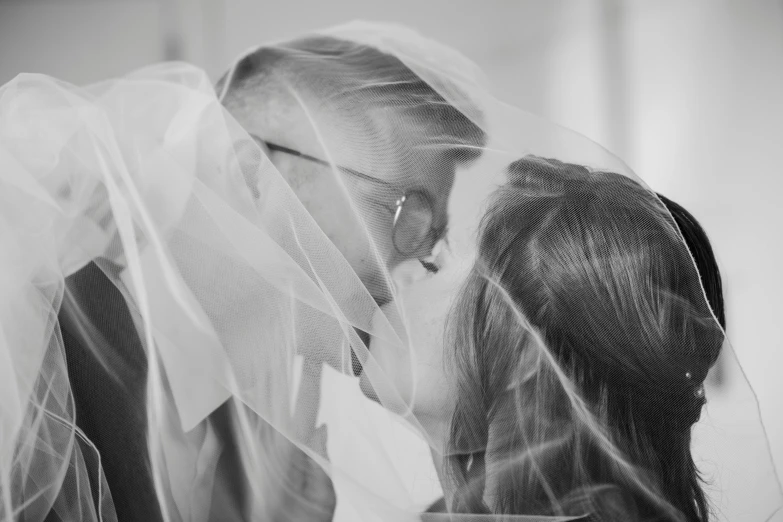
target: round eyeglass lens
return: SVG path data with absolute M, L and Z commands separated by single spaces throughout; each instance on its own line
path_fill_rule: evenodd
M 433 214 L 431 202 L 427 195 L 416 190 L 406 195 L 395 217 L 392 240 L 396 249 L 403 255 L 410 255 L 415 253 L 424 246 L 432 228 L 433 222 Z

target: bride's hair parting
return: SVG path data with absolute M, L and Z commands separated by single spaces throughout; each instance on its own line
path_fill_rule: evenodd
M 456 491 L 451 507 L 454 512 L 587 516 L 600 521 L 657 520 L 708 521 L 709 509 L 690 450 L 692 425 L 698 420 L 705 401 L 702 384 L 723 343 L 723 307 L 718 269 L 705 233 L 687 210 L 662 197 L 666 207 L 654 194 L 626 176 L 530 156 L 509 166 L 509 181 L 494 194 L 479 231 L 479 256 L 448 319 L 447 330 L 458 386 L 458 397 L 445 464 Z

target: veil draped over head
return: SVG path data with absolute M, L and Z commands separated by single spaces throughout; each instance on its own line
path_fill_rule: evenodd
M 709 303 L 681 233 L 664 204 L 624 163 L 591 141 L 494 99 L 478 68 L 455 51 L 398 26 L 355 23 L 248 51 L 214 88 L 201 70 L 181 62 L 155 65 L 103 83 L 79 87 L 42 75 L 22 74 L 0 89 L 0 516 L 4 520 L 116 520 L 115 489 L 107 479 L 108 459 L 75 421 L 92 415 L 74 399 L 76 365 L 87 364 L 145 413 L 146 460 L 163 520 L 290 519 L 279 498 L 301 494 L 290 478 L 290 459 L 303 452 L 332 478 L 337 496 L 336 520 L 484 520 L 505 512 L 505 520 L 573 520 L 599 506 L 625 520 L 644 519 L 645 508 L 683 520 L 654 471 L 640 466 L 625 442 L 639 426 L 623 439 L 606 421 L 624 404 L 692 436 L 693 455 L 715 520 L 767 520 L 783 503 L 783 498 L 754 394 Z M 564 295 L 575 295 L 574 315 L 587 306 L 649 318 L 660 329 L 624 331 L 613 323 L 577 325 L 590 349 L 574 350 L 563 334 L 540 327 L 548 302 L 533 310 L 520 303 L 503 275 L 479 254 L 524 228 L 539 230 L 542 244 L 567 226 L 544 211 L 563 193 L 575 194 L 599 176 L 608 197 L 588 196 L 585 205 L 632 219 L 637 206 L 654 218 L 635 224 L 648 245 L 676 237 L 667 257 L 688 261 L 675 277 L 679 294 L 654 276 L 631 304 L 611 292 L 592 302 L 588 290 L 562 279 Z M 451 283 L 456 305 L 444 309 L 444 374 L 464 384 L 466 377 L 456 369 L 462 344 L 482 337 L 478 325 L 459 320 L 468 305 L 495 298 L 507 310 L 503 331 L 526 353 L 511 367 L 488 369 L 488 385 L 456 386 L 455 422 L 445 437 L 414 405 L 425 348 L 395 278 L 408 259 L 432 257 L 435 240 L 468 275 Z M 308 146 L 263 135 L 237 119 L 233 107 L 252 103 L 253 75 L 247 71 L 264 52 L 279 65 L 273 82 L 307 120 Z M 270 159 L 274 153 L 313 163 L 338 181 L 340 199 L 325 205 L 344 213 L 345 227 L 356 232 L 361 253 L 348 255 Z M 215 493 L 226 480 L 209 454 L 234 452 L 243 495 Z M 430 460 L 453 464 L 443 483 L 454 483 L 445 514 L 422 513 L 443 494 Z M 416 220 L 416 197 L 430 236 L 403 238 L 400 203 L 408 204 L 407 219 Z M 700 388 L 719 352 L 729 383 L 724 389 Z M 110 307 L 83 280 L 87 272 L 108 279 L 115 299 Z M 367 47 L 394 64 L 355 74 Z M 489 344 L 470 362 L 469 372 L 507 351 Z M 392 376 L 376 345 L 405 367 L 407 379 Z M 64 349 L 70 335 L 78 335 L 86 348 L 77 361 Z M 93 422 L 119 425 L 124 413 L 112 411 Z M 619 231 L 610 240 L 629 250 L 639 246 Z M 132 329 L 113 323 L 118 313 L 130 315 Z M 497 231 L 487 217 L 506 212 Z M 637 353 L 640 344 L 652 347 L 643 361 Z M 489 389 L 496 381 L 506 387 L 493 396 Z M 406 72 L 402 81 L 389 72 L 396 67 Z M 649 372 L 640 371 L 647 359 L 657 363 Z M 677 330 L 676 342 L 666 337 L 665 328 Z M 592 382 L 611 383 L 595 393 Z M 132 337 L 143 351 L 130 353 Z M 111 437 L 129 435 L 120 426 Z

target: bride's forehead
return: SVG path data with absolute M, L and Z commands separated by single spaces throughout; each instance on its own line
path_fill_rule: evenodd
M 456 245 L 463 245 L 468 247 L 475 242 L 478 226 L 486 211 L 486 207 L 491 195 L 506 182 L 507 159 L 498 155 L 489 154 L 485 152 L 476 160 L 467 166 L 457 169 L 448 204 L 450 242 Z

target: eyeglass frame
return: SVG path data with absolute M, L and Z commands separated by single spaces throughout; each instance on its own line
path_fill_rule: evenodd
M 390 212 L 393 216 L 392 233 L 392 243 L 396 251 L 405 257 L 414 254 L 429 240 L 434 245 L 444 234 L 446 230 L 446 224 L 439 227 L 434 226 L 435 217 L 432 199 L 428 193 L 422 189 L 413 189 L 406 192 L 396 200 L 394 209 L 382 203 L 381 206 Z M 428 231 L 422 238 L 419 244 L 410 251 L 403 251 L 397 244 L 395 231 L 405 203 L 414 195 L 421 197 L 425 201 L 430 214 L 431 223 Z M 321 159 L 285 146 L 280 145 L 260 138 L 255 135 L 249 134 L 255 141 L 272 151 L 279 152 L 303 159 L 319 165 L 331 168 L 336 168 L 342 172 L 363 180 L 380 184 L 390 188 L 395 184 L 361 172 L 354 169 L 331 163 Z

